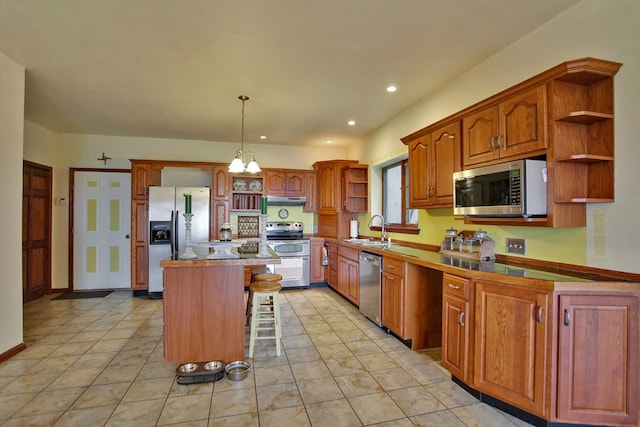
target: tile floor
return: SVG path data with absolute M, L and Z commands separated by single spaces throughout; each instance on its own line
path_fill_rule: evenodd
M 162 301 L 132 297 L 130 291 L 117 291 L 103 298 L 52 301 L 53 294 L 24 305 L 24 335 L 28 348 L 0 365 L 0 426 L 143 426 L 166 425 L 197 426 L 358 426 L 365 425 L 398 426 L 523 426 L 529 425 L 478 401 L 452 382 L 448 373 L 439 366 L 439 351 L 412 351 L 361 315 L 354 307 L 328 288 L 315 288 L 301 291 L 286 291 L 281 294 L 284 352 L 276 358 L 273 342 L 258 341 L 250 375 L 244 381 L 232 382 L 226 378 L 214 383 L 183 386 L 175 382 L 175 363 L 164 363 L 162 348 Z

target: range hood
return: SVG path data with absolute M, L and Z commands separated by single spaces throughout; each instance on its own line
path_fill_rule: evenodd
M 306 203 L 306 197 L 295 197 L 277 196 L 273 196 L 267 195 L 267 205 L 272 206 L 304 206 Z

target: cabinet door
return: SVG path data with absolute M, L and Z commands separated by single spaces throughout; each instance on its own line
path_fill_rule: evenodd
M 317 172 L 307 172 L 305 181 L 306 191 L 306 201 L 305 205 L 303 209 L 304 212 L 316 212 L 318 208 L 318 204 L 317 201 L 318 197 L 318 193 Z
M 229 174 L 227 170 L 227 166 L 217 166 L 213 168 L 213 184 L 212 195 L 213 199 L 227 199 L 229 194 L 230 186 L 230 181 Z
M 149 225 L 148 220 L 148 202 L 141 200 L 132 200 L 131 207 L 132 211 L 131 232 L 131 252 L 133 255 L 131 261 L 131 281 L 133 290 L 141 290 L 148 289 L 148 229 Z
M 403 316 L 404 304 L 404 281 L 402 277 L 391 274 L 383 270 L 381 277 L 382 277 L 381 290 L 382 304 L 381 323 L 402 338 L 404 334 L 404 320 Z
M 546 291 L 539 291 L 522 287 L 480 281 L 476 283 L 475 298 L 475 306 L 474 385 L 478 390 L 537 415 L 545 416 L 545 392 L 547 341 L 548 295 Z
M 431 169 L 429 160 L 431 156 L 430 152 L 431 148 L 430 141 L 430 136 L 426 135 L 413 141 L 409 144 L 408 153 L 410 180 L 410 207 L 414 208 L 425 207 L 431 204 L 430 190 L 431 184 Z
M 461 170 L 460 141 L 460 122 L 455 122 L 447 126 L 431 133 L 432 158 L 431 167 L 432 171 L 431 194 L 430 204 L 434 207 L 453 207 L 453 172 Z
M 263 176 L 264 188 L 264 193 L 268 195 L 281 196 L 286 196 L 285 172 L 269 170 L 264 172 Z
M 499 104 L 499 131 L 497 143 L 499 147 L 500 157 L 509 157 L 546 149 L 547 145 L 547 139 L 545 131 L 546 105 L 546 86 L 543 85 L 513 97 Z
M 318 185 L 318 211 L 324 211 L 334 212 L 341 209 L 337 204 L 338 198 L 336 192 L 340 190 L 337 179 L 340 178 L 336 176 L 337 172 L 336 167 L 327 165 L 324 165 L 317 170 Z
M 606 425 L 631 425 L 637 422 L 639 399 L 638 389 L 639 339 L 639 304 L 638 297 L 590 295 L 561 295 L 559 299 L 558 380 L 558 418 L 573 423 L 585 422 Z
M 468 381 L 469 330 L 467 326 L 469 308 L 469 304 L 467 301 L 444 294 L 443 299 L 442 327 L 443 331 L 441 365 L 462 381 Z
M 348 278 L 348 297 L 354 304 L 359 305 L 359 264 L 353 261 L 349 261 L 347 264 L 348 268 L 347 274 Z
M 148 200 L 148 186 L 150 185 L 151 177 L 150 178 L 151 171 L 149 163 L 132 162 L 132 178 L 131 182 L 132 186 L 132 199 L 141 199 Z
M 337 289 L 340 294 L 347 298 L 349 294 L 349 260 L 341 256 L 338 256 L 338 265 L 337 272 L 338 278 Z
M 499 150 L 497 150 L 498 109 L 495 107 L 490 107 L 463 118 L 463 132 L 462 136 L 463 146 L 463 164 L 465 168 L 470 165 L 490 161 L 499 158 Z
M 324 268 L 322 264 L 324 244 L 324 240 L 316 238 L 311 240 L 310 245 L 310 283 L 324 282 Z
M 285 173 L 285 192 L 287 196 L 294 197 L 299 197 L 305 195 L 305 172 L 289 172 L 289 171 Z

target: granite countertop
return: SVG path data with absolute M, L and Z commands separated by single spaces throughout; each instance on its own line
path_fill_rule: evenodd
M 271 248 L 267 247 L 268 256 L 263 256 L 258 253 L 243 253 L 240 248 L 245 241 L 233 241 L 229 242 L 205 242 L 194 244 L 193 248 L 196 258 L 182 258 L 179 253 L 175 253 L 170 257 L 160 262 L 160 267 L 178 267 L 201 266 L 236 265 L 254 265 L 277 264 L 281 263 L 280 258 Z

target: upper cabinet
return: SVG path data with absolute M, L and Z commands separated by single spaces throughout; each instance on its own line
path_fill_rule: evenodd
M 546 86 L 540 86 L 509 98 L 504 101 L 463 118 L 463 164 L 465 168 L 482 163 L 490 162 L 496 159 L 505 159 L 510 157 L 543 153 L 547 146 L 547 140 L 544 126 L 546 115 Z
M 348 212 L 367 212 L 368 208 L 368 165 L 356 164 L 358 165 L 350 165 L 342 167 L 342 172 L 343 198 L 342 202 L 344 210 Z
M 410 204 L 411 208 L 428 207 L 451 207 L 453 202 L 453 172 L 461 170 L 460 143 L 460 121 L 455 121 L 409 142 L 409 146 Z
M 277 196 L 300 197 L 305 195 L 306 185 L 306 172 L 302 170 L 264 170 L 263 178 L 264 180 L 264 194 L 269 195 Z
M 451 175 L 457 168 L 455 148 L 461 153 L 461 168 L 465 169 L 527 158 L 544 159 L 547 163 L 547 216 L 542 218 L 498 218 L 466 217 L 465 222 L 474 224 L 527 225 L 553 227 L 586 226 L 586 202 L 614 202 L 614 77 L 622 64 L 593 58 L 584 58 L 563 63 L 409 135 L 401 139 L 408 146 L 410 170 L 410 207 L 453 207 Z M 459 123 L 458 133 L 445 128 Z M 441 139 L 452 134 L 451 142 Z

